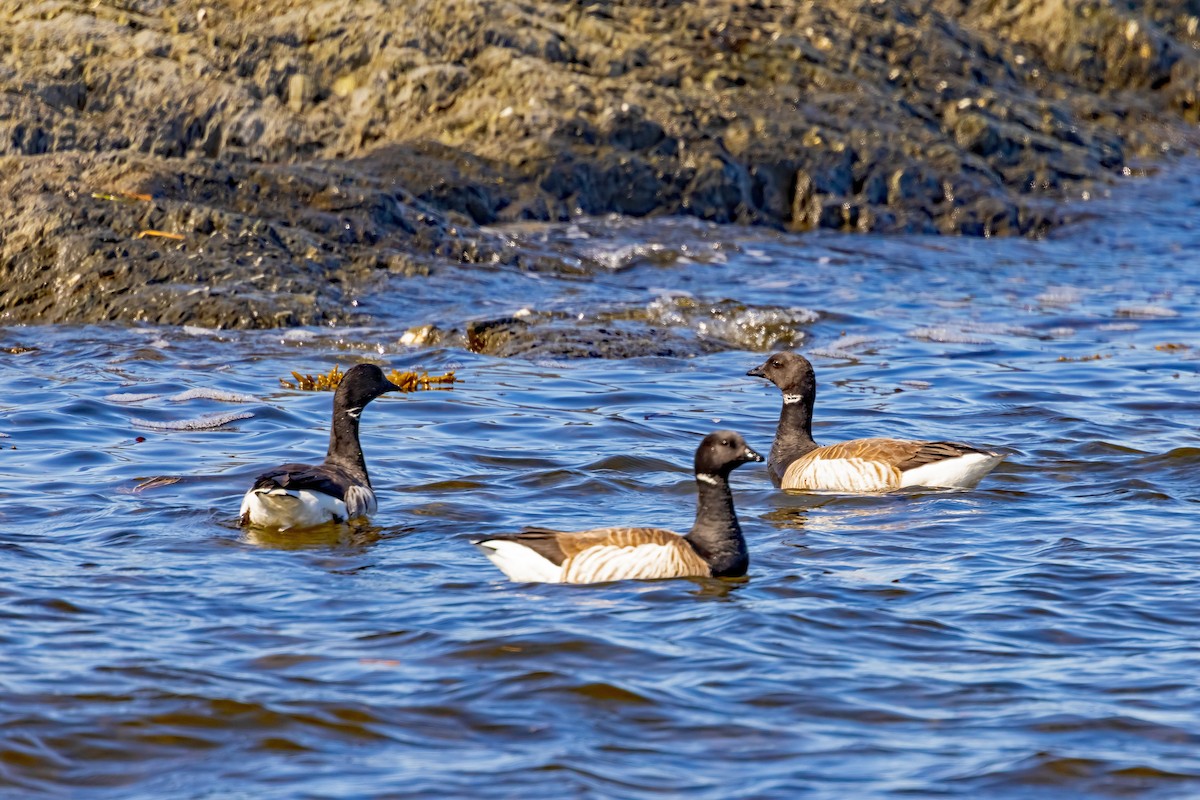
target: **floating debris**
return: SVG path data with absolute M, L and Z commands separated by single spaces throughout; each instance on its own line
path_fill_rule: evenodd
M 208 415 L 188 420 L 156 421 L 133 418 L 129 422 L 136 427 L 150 430 L 171 431 L 185 431 L 206 430 L 218 428 L 233 422 L 250 418 L 255 415 L 249 412 L 232 412 L 228 413 Z
M 2 352 L 13 355 L 19 355 L 32 352 L 38 352 L 39 348 L 35 347 L 28 347 L 19 345 L 16 345 L 0 348 L 0 352 Z
M 1083 362 L 1096 361 L 1111 358 L 1112 354 L 1095 354 L 1077 357 L 1059 356 L 1057 360 L 1059 362 Z
M 182 241 L 186 238 L 181 234 L 153 229 L 145 229 L 135 235 L 134 239 L 141 239 L 151 237 L 164 238 L 178 241 Z
M 115 193 L 105 193 L 95 192 L 91 194 L 92 198 L 100 200 L 119 202 L 149 202 L 153 200 L 152 195 L 121 190 Z
M 175 484 L 181 481 L 183 477 L 175 476 L 157 476 L 142 481 L 130 489 L 126 488 L 118 489 L 120 493 L 135 494 L 147 490 Z
M 1182 343 L 1174 343 L 1168 342 L 1156 345 L 1154 349 L 1157 351 L 1164 351 L 1171 352 L 1190 349 L 1189 345 Z
M 419 373 L 412 371 L 401 372 L 394 370 L 386 376 L 393 383 L 400 387 L 400 391 L 407 392 L 446 388 L 457 382 L 453 370 L 440 376 L 432 376 L 425 372 Z M 337 388 L 345 373 L 335 364 L 327 373 L 317 375 L 303 374 L 294 371 L 290 372 L 295 379 L 295 383 L 280 379 L 283 388 L 305 391 L 331 391 Z

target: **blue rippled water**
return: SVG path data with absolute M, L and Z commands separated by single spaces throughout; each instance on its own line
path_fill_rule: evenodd
M 658 220 L 515 230 L 512 235 L 564 241 L 604 270 L 525 273 L 455 266 L 365 299 L 379 324 L 355 329 L 244 333 L 165 328 L 69 327 L 0 329 L 0 731 L 0 796 L 92 798 L 599 797 L 1191 797 L 1200 795 L 1199 490 L 1200 168 L 1186 164 L 1074 209 L 1078 220 L 1045 242 L 779 234 Z M 817 440 L 827 442 L 869 435 L 961 439 L 1006 450 L 1010 458 L 974 492 L 851 497 L 776 493 L 756 465 L 735 472 L 733 489 L 753 559 L 748 579 L 551 586 L 508 584 L 467 539 L 536 523 L 570 528 L 645 522 L 687 530 L 692 512 L 691 452 L 704 432 L 730 426 L 765 453 L 778 411 L 779 393 L 744 374 L 778 332 L 722 301 L 793 315 L 795 340 L 818 369 Z M 382 505 L 372 527 L 297 536 L 248 535 L 235 525 L 240 496 L 260 468 L 324 452 L 330 395 L 282 389 L 278 378 L 368 359 L 399 369 L 457 370 L 456 388 L 381 399 L 363 414 L 364 445 Z M 399 338 L 410 326 L 509 314 L 551 310 L 563 319 L 619 319 L 707 345 L 699 357 L 497 359 L 450 346 L 406 347 Z M 209 415 L 252 415 L 213 429 L 173 429 Z M 192 388 L 235 394 L 228 401 L 180 394 Z

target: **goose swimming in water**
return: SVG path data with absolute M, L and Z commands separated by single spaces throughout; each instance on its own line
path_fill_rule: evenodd
M 284 464 L 258 476 L 250 490 L 245 494 L 240 511 L 241 524 L 287 530 L 368 517 L 377 510 L 377 501 L 371 485 L 359 439 L 359 417 L 366 405 L 383 394 L 401 388 L 387 380 L 379 366 L 360 363 L 346 372 L 334 395 L 330 441 L 326 457 L 320 465 Z
M 942 488 L 973 488 L 1004 459 L 1004 455 L 957 442 L 943 441 L 915 441 L 887 438 L 864 438 L 821 447 L 812 439 L 812 415 L 816 389 L 815 376 L 811 363 L 803 356 L 790 352 L 780 352 L 769 357 L 763 364 L 748 371 L 747 375 L 766 379 L 778 387 L 783 395 L 782 411 L 767 465 L 773 483 L 779 488 L 854 493 L 884 492 L 911 486 Z
M 569 533 L 545 528 L 529 528 L 518 534 L 496 536 L 474 542 L 502 572 L 514 581 L 572 583 L 580 584 L 632 579 L 655 579 L 689 577 L 737 577 L 745 574 L 750 560 L 735 511 L 728 479 L 731 472 L 743 463 L 763 461 L 763 457 L 750 448 L 741 436 L 731 431 L 717 431 L 706 436 L 695 453 L 694 468 L 698 495 L 694 525 L 686 536 L 656 527 L 610 527 Z

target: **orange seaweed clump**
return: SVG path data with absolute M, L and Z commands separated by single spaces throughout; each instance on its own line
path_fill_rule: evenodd
M 437 376 L 431 376 L 426 372 L 404 371 L 392 370 L 387 376 L 388 380 L 397 385 L 402 392 L 448 388 L 458 381 L 453 371 Z M 341 382 L 345 373 L 335 364 L 328 372 L 316 375 L 304 374 L 294 371 L 290 372 L 296 382 L 279 379 L 283 388 L 307 391 L 334 391 Z
M 388 380 L 400 387 L 400 391 L 407 392 L 423 390 L 450 388 L 452 384 L 458 382 L 452 370 L 440 376 L 430 376 L 427 372 L 417 373 L 413 371 L 402 372 L 394 370 L 387 375 Z
M 302 374 L 295 371 L 290 372 L 297 382 L 293 383 L 281 378 L 280 382 L 283 387 L 289 389 L 296 389 L 304 391 L 332 391 L 336 389 L 344 376 L 344 372 L 335 364 L 328 372 L 314 376 L 310 374 Z
M 1099 361 L 1099 360 L 1111 358 L 1112 354 L 1095 354 L 1077 357 L 1059 356 L 1057 360 L 1059 362 L 1078 362 Z

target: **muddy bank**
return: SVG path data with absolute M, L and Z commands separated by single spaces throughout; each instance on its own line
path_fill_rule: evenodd
M 676 214 L 801 230 L 817 228 L 980 235 L 1040 235 L 1060 222 L 1059 204 L 1122 172 L 1134 159 L 1187 148 L 1187 127 L 1200 117 L 1197 19 L 1182 0 L 1134 12 L 1117 3 L 1057 1 L 668 4 L 651 0 L 582 3 L 437 2 L 328 4 L 143 1 L 99 4 L 8 3 L 0 11 L 0 191 L 9 199 L 0 220 L 0 321 L 139 321 L 242 328 L 343 323 L 356 318 L 355 294 L 380 281 L 413 278 L 450 261 L 556 269 L 553 255 L 523 249 L 491 227 L 498 223 L 606 214 Z

